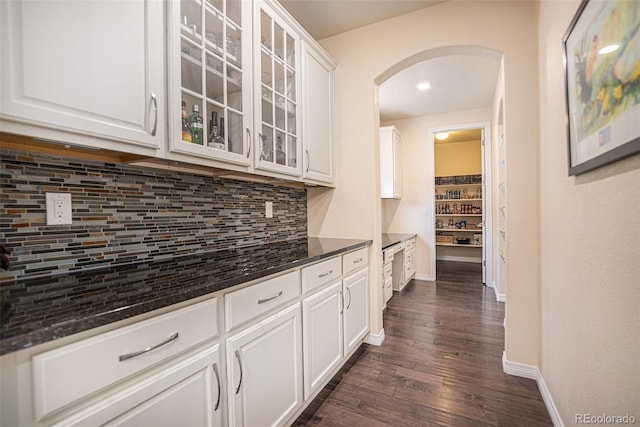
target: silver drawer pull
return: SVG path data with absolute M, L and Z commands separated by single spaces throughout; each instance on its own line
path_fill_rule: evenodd
M 239 350 L 235 350 L 235 356 L 238 362 L 238 363 L 240 370 L 240 376 L 238 385 L 235 391 L 236 396 L 239 392 L 242 384 L 243 378 L 243 373 L 242 364 L 240 356 Z
M 347 310 L 349 310 L 351 303 L 351 293 L 350 288 L 347 287 L 348 297 L 348 303 L 346 309 Z
M 258 304 L 262 304 L 276 299 L 283 295 L 283 291 L 281 289 L 278 294 L 274 296 L 264 299 L 262 299 L 258 300 Z
M 333 270 L 329 270 L 329 271 L 319 274 L 319 276 L 317 277 L 322 278 L 332 274 L 333 272 Z
M 353 264 L 356 264 L 362 261 L 363 259 L 362 257 L 358 259 L 353 261 Z
M 158 344 L 151 347 L 146 348 L 143 350 L 119 356 L 119 361 L 124 361 L 133 358 L 151 351 L 156 349 L 169 343 L 177 339 L 179 335 L 177 331 L 166 340 Z

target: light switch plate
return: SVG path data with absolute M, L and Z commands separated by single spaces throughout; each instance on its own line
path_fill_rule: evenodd
M 70 193 L 46 193 L 47 221 L 47 225 L 68 225 L 72 224 L 72 201 Z
M 269 201 L 265 202 L 265 217 L 268 218 L 272 218 L 273 216 L 273 202 Z

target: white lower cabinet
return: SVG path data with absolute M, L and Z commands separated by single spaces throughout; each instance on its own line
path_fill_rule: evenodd
M 227 338 L 227 361 L 229 405 L 229 426 L 269 426 L 282 425 L 302 406 L 302 354 L 300 305 L 297 303 L 238 333 Z
M 223 390 L 221 382 L 223 378 L 220 374 L 220 346 L 216 344 L 192 356 L 174 363 L 158 372 L 137 382 L 120 392 L 108 397 L 80 412 L 53 425 L 56 426 L 86 426 L 91 425 L 172 427 L 176 426 L 205 427 L 213 427 L 222 426 Z
M 338 281 L 325 289 L 303 300 L 302 304 L 303 316 L 303 327 L 304 347 L 303 351 L 304 363 L 304 385 L 305 399 L 309 399 L 311 395 L 321 388 L 337 366 L 342 362 L 343 354 L 343 333 L 342 312 L 344 304 L 342 298 L 342 282 Z
M 344 320 L 344 352 L 345 356 L 351 353 L 352 350 L 356 348 L 367 334 L 369 330 L 369 302 L 368 279 L 368 269 L 363 269 L 354 274 L 343 279 L 343 297 L 345 300 L 344 312 L 343 316 Z

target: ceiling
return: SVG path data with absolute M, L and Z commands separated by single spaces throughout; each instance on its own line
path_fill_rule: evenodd
M 499 68 L 499 59 L 480 56 L 464 55 L 450 55 L 435 58 L 416 64 L 397 73 L 382 84 L 379 93 L 380 122 L 480 108 L 491 107 Z M 278 0 L 292 16 L 317 40 L 359 28 L 363 26 L 438 4 L 448 0 Z M 424 91 L 418 91 L 415 86 L 422 81 L 430 81 L 431 89 Z
M 482 137 L 482 129 L 467 129 L 465 130 L 461 130 L 449 131 L 448 134 L 449 134 L 447 138 L 443 140 L 434 139 L 435 144 L 455 143 L 460 142 L 481 141 Z

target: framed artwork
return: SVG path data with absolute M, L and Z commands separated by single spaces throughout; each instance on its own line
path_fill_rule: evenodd
M 569 168 L 569 175 L 577 175 L 640 152 L 640 0 L 583 0 L 563 39 L 564 46 L 565 82 Z

